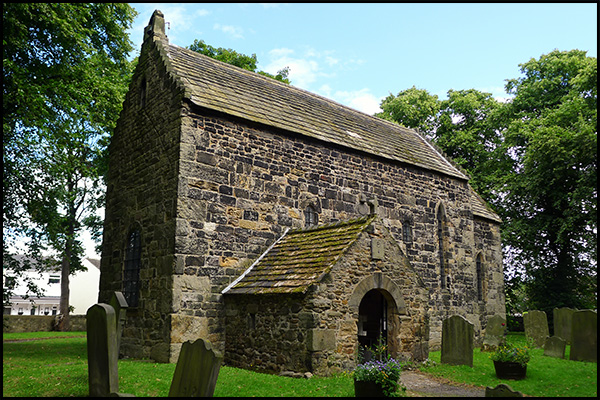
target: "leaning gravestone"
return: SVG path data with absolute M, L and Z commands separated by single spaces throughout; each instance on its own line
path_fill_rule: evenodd
M 93 305 L 89 308 L 86 314 L 87 344 L 88 361 L 89 397 L 105 397 L 118 392 L 118 353 L 116 336 L 117 332 L 116 327 L 116 316 L 113 307 L 107 304 L 101 303 Z
M 516 391 L 512 389 L 509 385 L 503 383 L 498 385 L 494 388 L 490 387 L 486 387 L 485 393 L 485 397 L 523 397 L 523 395 L 520 391 Z
M 557 336 L 551 336 L 553 337 L 548 337 L 544 346 L 544 355 L 547 356 L 559 358 L 565 358 L 566 341 L 562 338 Z
M 443 321 L 442 326 L 441 362 L 454 365 L 466 365 L 473 366 L 473 325 L 461 316 L 455 315 Z
M 581 310 L 573 313 L 572 322 L 572 342 L 570 350 L 570 360 L 597 362 L 597 312 L 590 310 Z
M 199 339 L 194 342 L 186 341 L 182 346 L 170 388 L 169 397 L 212 397 L 215 389 L 221 363 L 223 358 L 220 353 L 213 349 L 209 341 L 203 339 Z
M 571 344 L 571 333 L 572 319 L 573 313 L 578 310 L 566 307 L 561 308 L 557 308 L 553 309 L 553 316 L 554 336 L 558 336 L 565 340 L 567 344 Z
M 482 347 L 482 351 L 486 351 L 495 350 L 496 348 L 504 338 L 506 331 L 506 320 L 500 315 L 495 315 L 488 319 L 485 331 L 484 336 Z
M 526 337 L 530 338 L 533 340 L 535 347 L 541 348 L 544 346 L 546 339 L 549 335 L 549 330 L 548 326 L 546 313 L 544 311 L 534 310 L 532 311 L 528 311 L 523 314 L 524 321 L 524 325 Z

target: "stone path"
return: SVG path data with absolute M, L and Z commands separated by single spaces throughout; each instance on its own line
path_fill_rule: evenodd
M 485 397 L 485 388 L 456 383 L 417 371 L 402 371 L 400 380 L 407 389 L 407 395 L 411 397 Z

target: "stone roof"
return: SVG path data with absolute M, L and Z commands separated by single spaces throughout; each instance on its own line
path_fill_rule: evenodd
M 184 90 L 184 96 L 196 105 L 254 122 L 263 124 L 378 156 L 446 174 L 464 180 L 469 179 L 427 141 L 415 131 L 350 108 L 323 97 L 265 76 L 230 65 L 195 52 L 169 43 L 164 31 L 164 15 L 156 9 L 145 32 L 145 41 L 151 38 L 157 43 L 167 69 Z
M 418 167 L 468 181 L 469 177 L 447 159 L 439 149 L 415 131 L 377 117 L 371 116 L 310 92 L 211 58 L 190 50 L 169 43 L 164 31 L 164 15 L 156 9 L 145 32 L 145 38 L 152 38 L 157 44 L 167 69 L 184 92 L 184 96 L 196 105 L 254 122 L 282 129 L 305 136 Z M 498 222 L 499 218 L 475 192 L 470 191 L 473 214 Z
M 264 253 L 235 281 L 223 290 L 222 294 L 264 294 L 287 293 L 305 293 L 311 285 L 321 280 L 347 251 L 374 219 L 375 215 L 333 224 L 329 224 L 311 228 L 288 231 Z

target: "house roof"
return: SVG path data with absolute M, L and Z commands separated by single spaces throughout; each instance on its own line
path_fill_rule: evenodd
M 288 231 L 264 253 L 235 281 L 223 290 L 222 294 L 264 294 L 287 293 L 305 293 L 311 285 L 321 280 L 347 251 L 365 229 L 371 224 L 376 216 L 368 216 L 333 224 L 329 224 L 311 228 Z

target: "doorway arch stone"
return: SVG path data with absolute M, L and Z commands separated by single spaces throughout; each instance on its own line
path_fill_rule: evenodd
M 392 280 L 381 273 L 375 273 L 363 279 L 355 288 L 348 302 L 351 311 L 358 316 L 359 306 L 366 293 L 373 289 L 381 289 L 388 293 L 393 300 L 398 314 L 403 315 L 407 315 L 407 310 L 400 288 Z
M 355 318 L 359 332 L 362 325 L 366 321 L 360 320 L 366 316 L 361 316 L 360 311 L 361 304 L 367 297 L 372 299 L 374 290 L 379 293 L 377 297 L 382 297 L 386 309 L 384 313 L 383 312 L 385 321 L 384 325 L 385 329 L 379 330 L 379 334 L 383 330 L 386 332 L 385 342 L 388 346 L 389 354 L 396 358 L 401 346 L 400 333 L 401 315 L 407 315 L 407 309 L 400 288 L 392 280 L 381 273 L 376 273 L 366 277 L 355 287 L 348 304 Z M 365 344 L 361 344 L 361 340 L 364 342 L 366 338 L 360 336 L 356 338 L 356 346 L 365 348 Z M 376 319 L 381 316 L 375 316 Z

